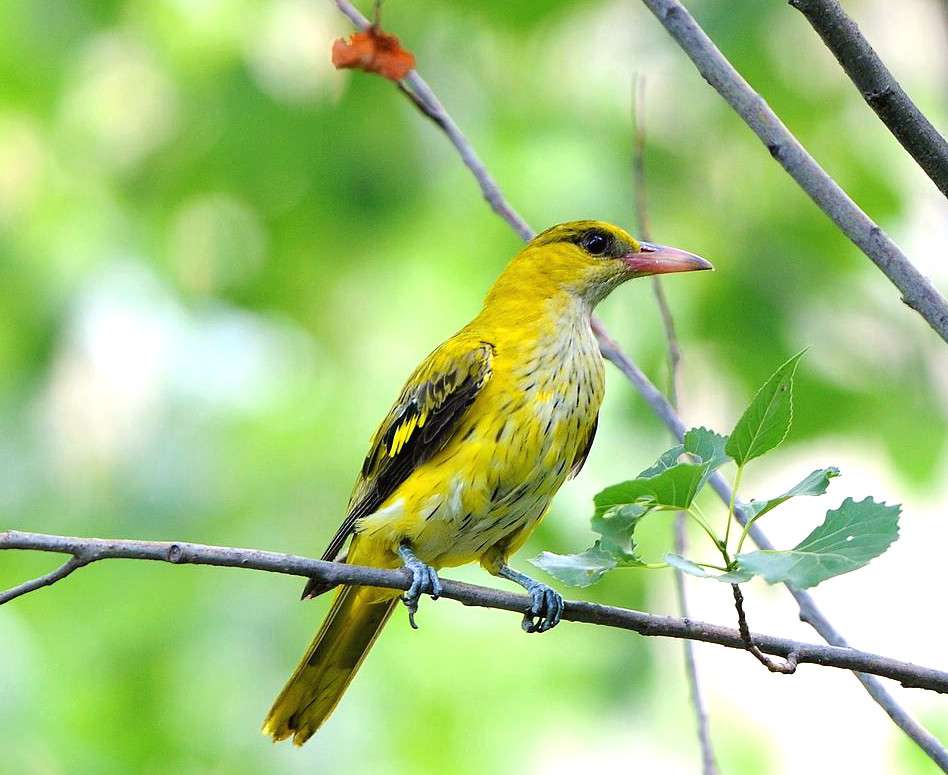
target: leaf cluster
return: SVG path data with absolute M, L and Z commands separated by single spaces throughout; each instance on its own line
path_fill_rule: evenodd
M 793 379 L 803 351 L 782 364 L 761 388 L 727 437 L 701 426 L 685 433 L 681 443 L 664 452 L 655 463 L 630 480 L 607 487 L 595 496 L 591 528 L 599 537 L 586 551 L 566 555 L 544 552 L 530 562 L 571 586 L 588 586 L 616 568 L 676 568 L 692 575 L 728 583 L 744 583 L 757 575 L 770 583 L 784 582 L 800 588 L 811 587 L 840 574 L 856 570 L 884 552 L 898 536 L 899 505 L 888 505 L 868 497 L 859 502 L 847 497 L 838 508 L 826 511 L 824 521 L 792 549 L 741 552 L 752 525 L 792 498 L 823 495 L 839 472 L 837 467 L 818 468 L 779 495 L 739 505 L 736 496 L 746 464 L 778 447 L 789 433 L 792 420 Z M 700 525 L 721 556 L 722 563 L 707 563 L 668 552 L 662 562 L 645 562 L 638 550 L 635 533 L 642 520 L 655 512 L 683 511 Z M 717 531 L 695 502 L 698 495 L 720 469 L 731 462 L 738 468 L 723 536 Z M 744 525 L 733 550 L 729 547 L 732 521 L 737 520 Z

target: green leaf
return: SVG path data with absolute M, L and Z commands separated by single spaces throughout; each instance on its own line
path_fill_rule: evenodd
M 683 437 L 683 447 L 686 452 L 700 459 L 705 468 L 705 470 L 697 487 L 696 492 L 704 486 L 715 470 L 731 460 L 725 449 L 729 438 L 703 427 L 690 429 Z
M 730 456 L 725 450 L 729 438 L 704 427 L 690 429 L 685 433 L 682 446 L 684 451 L 698 457 L 702 463 L 707 464 L 711 470 L 716 469 L 730 460 Z
M 596 582 L 607 572 L 617 567 L 632 567 L 645 565 L 635 557 L 619 557 L 603 549 L 598 541 L 594 546 L 579 554 L 563 555 L 545 551 L 529 562 L 568 585 L 576 587 L 586 587 Z
M 639 478 L 611 486 L 603 490 L 594 497 L 595 516 L 605 515 L 608 511 L 628 504 L 634 504 L 651 508 L 688 509 L 702 481 L 705 471 L 704 464 L 679 463 L 654 476 Z
M 602 536 L 601 546 L 607 551 L 626 557 L 635 557 L 634 531 L 639 521 L 651 511 L 651 507 L 637 504 L 626 504 L 609 510 L 602 514 L 595 514 L 591 521 L 592 530 Z
M 678 445 L 663 453 L 656 462 L 656 463 L 641 472 L 637 478 L 646 478 L 653 477 L 676 465 L 685 450 L 684 445 Z
M 729 459 L 724 450 L 726 438 L 703 427 L 687 431 L 683 443 L 663 453 L 655 464 L 642 472 L 638 478 L 606 488 L 594 497 L 595 511 L 591 521 L 592 529 L 602 537 L 593 547 L 580 554 L 562 555 L 544 553 L 532 562 L 566 583 L 585 586 L 592 583 L 614 567 L 628 567 L 645 565 L 636 553 L 634 533 L 640 520 L 654 509 L 687 509 L 711 472 Z M 679 458 L 686 452 L 699 459 L 698 463 L 678 463 Z
M 758 392 L 736 425 L 727 442 L 726 451 L 738 464 L 742 465 L 776 447 L 783 441 L 789 431 L 792 417 L 792 381 L 799 361 L 805 350 L 795 355 L 778 368 Z
M 798 588 L 812 587 L 831 577 L 858 569 L 885 551 L 898 536 L 898 521 L 901 508 L 897 505 L 891 506 L 867 498 L 860 502 L 847 498 L 838 509 L 827 511 L 826 520 L 790 551 L 764 550 L 739 555 L 737 559 L 739 570 L 762 576 L 769 583 L 786 582 Z
M 749 580 L 753 577 L 753 573 L 738 570 L 724 573 L 707 568 L 679 555 L 668 553 L 664 558 L 668 564 L 688 574 L 702 578 L 711 578 L 726 583 L 741 583 Z
M 724 450 L 728 438 L 703 427 L 690 429 L 686 432 L 683 439 L 683 444 L 678 445 L 664 452 L 654 464 L 640 473 L 637 479 L 654 477 L 678 465 L 680 457 L 686 453 L 698 458 L 698 462 L 709 466 L 709 470 L 713 471 L 731 459 Z
M 832 478 L 839 476 L 839 469 L 835 467 L 815 470 L 804 479 L 781 495 L 765 501 L 752 500 L 747 506 L 746 510 L 748 518 L 758 517 L 775 508 L 791 498 L 801 496 L 818 496 L 825 493 Z

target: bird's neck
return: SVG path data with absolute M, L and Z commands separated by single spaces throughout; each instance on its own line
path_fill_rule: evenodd
M 546 282 L 541 278 L 532 286 L 505 272 L 492 288 L 478 317 L 469 325 L 468 330 L 494 346 L 494 382 L 501 391 L 522 391 L 538 407 L 558 407 L 564 411 L 579 411 L 581 400 L 586 419 L 582 422 L 592 422 L 599 407 L 604 389 L 604 372 L 597 342 L 591 328 L 592 302 Z
M 527 352 L 537 348 L 553 346 L 565 339 L 584 343 L 593 339 L 590 323 L 592 308 L 588 301 L 560 289 L 551 288 L 502 285 L 498 282 L 487 296 L 483 309 L 471 325 L 499 348 L 508 351 L 515 350 Z

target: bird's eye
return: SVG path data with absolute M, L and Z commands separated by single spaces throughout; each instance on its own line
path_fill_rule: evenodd
M 584 234 L 580 242 L 583 249 L 590 254 L 596 256 L 603 255 L 609 247 L 610 241 L 609 236 L 600 231 L 591 231 Z

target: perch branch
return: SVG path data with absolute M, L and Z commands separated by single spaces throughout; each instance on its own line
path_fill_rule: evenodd
M 898 246 L 859 207 L 804 148 L 764 100 L 744 79 L 730 63 L 678 0 L 642 0 L 693 62 L 702 76 L 733 108 L 767 148 L 770 153 L 844 234 L 865 253 L 899 290 L 905 303 L 920 314 L 943 339 L 948 343 L 948 302 L 926 277 L 920 273 Z
M 837 0 L 789 0 L 789 4 L 801 12 L 835 57 L 873 111 L 944 195 L 948 197 L 948 143 L 906 93 L 864 36 L 853 19 L 848 16 Z
M 10 530 L 0 534 L 0 550 L 31 550 L 71 555 L 75 561 L 73 570 L 105 559 L 124 559 L 239 568 L 315 578 L 327 584 L 363 585 L 402 590 L 409 588 L 411 579 L 402 571 L 337 563 L 253 549 L 243 549 L 190 543 L 68 537 Z M 863 671 L 895 680 L 906 686 L 948 694 L 948 673 L 870 653 L 827 645 L 810 644 L 772 636 L 755 636 L 762 652 L 784 657 L 796 652 L 798 662 L 842 669 Z M 734 629 L 702 622 L 577 601 L 565 603 L 563 620 L 628 629 L 644 635 L 692 639 L 738 649 L 746 648 L 740 633 Z M 467 605 L 523 613 L 532 605 L 529 596 L 448 580 L 444 580 L 444 596 Z M 29 582 L 4 594 L 8 600 L 51 584 L 69 574 L 62 573 L 55 579 L 44 577 L 46 583 Z
M 625 355 L 598 320 L 594 318 L 592 323 L 603 357 L 613 363 L 633 385 L 663 423 L 680 439 L 686 431 L 683 422 L 661 393 L 631 359 Z M 870 695 L 890 717 L 944 772 L 948 773 L 948 750 L 907 712 L 875 677 L 866 673 L 856 672 L 856 676 Z M 529 239 L 534 232 L 505 199 L 468 142 L 451 119 L 450 124 L 457 131 L 449 132 L 441 120 L 435 119 L 436 124 L 443 129 L 476 179 L 485 197 L 494 209 L 522 239 Z M 798 603 L 801 620 L 811 625 L 828 643 L 843 647 L 847 643 L 819 609 L 809 593 L 787 585 L 788 589 Z M 361 30 L 370 24 L 348 0 L 335 0 L 337 7 Z M 718 473 L 711 478 L 711 484 L 726 504 L 730 502 L 730 487 Z M 761 529 L 755 523 L 749 531 L 750 538 L 762 549 L 772 546 Z M 738 81 L 754 94 L 701 30 L 706 43 Z M 420 86 L 420 93 L 434 95 L 431 89 L 413 70 L 405 81 L 416 87 Z M 747 513 L 743 505 L 736 504 L 736 514 L 743 524 Z M 670 3 L 679 7 L 693 27 L 698 27 L 680 4 Z M 860 217 L 878 229 L 853 203 L 852 206 Z M 450 118 L 438 100 L 439 116 Z M 659 0 L 642 0 L 660 6 Z M 790 133 L 774 118 L 785 134 Z M 843 192 L 843 201 L 851 202 Z M 476 164 L 469 163 L 469 159 L 477 160 Z

